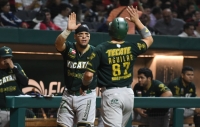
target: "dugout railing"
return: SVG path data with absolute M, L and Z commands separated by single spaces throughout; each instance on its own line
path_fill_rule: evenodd
M 61 100 L 61 96 L 57 96 L 50 98 L 41 97 L 35 98 L 27 96 L 7 96 L 6 98 L 7 108 L 10 108 L 10 127 L 25 127 L 25 108 L 58 108 Z M 174 110 L 173 123 L 173 127 L 179 127 L 183 126 L 183 115 L 184 109 L 182 108 L 189 108 L 200 107 L 200 98 L 190 97 L 192 98 L 183 98 L 173 97 L 169 98 L 165 97 L 160 98 L 152 97 L 136 97 L 134 100 L 134 107 L 156 108 L 173 108 Z M 101 97 L 97 97 L 96 106 L 98 108 L 100 108 Z M 127 127 L 131 127 L 132 125 L 132 120 L 130 119 L 126 126 Z

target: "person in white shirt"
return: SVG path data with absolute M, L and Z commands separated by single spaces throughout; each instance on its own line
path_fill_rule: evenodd
M 38 12 L 43 4 L 42 0 L 15 0 L 15 5 L 17 10 L 24 10 L 31 11 L 29 10 L 34 11 Z
M 185 25 L 184 23 L 183 29 L 184 29 L 182 33 L 177 36 L 181 37 L 195 37 L 194 30 L 194 24 L 190 23 L 186 23 Z
M 63 30 L 65 30 L 67 27 L 68 19 L 69 13 L 70 15 L 71 10 L 70 6 L 68 4 L 62 3 L 60 6 L 60 12 L 53 20 L 54 24 L 55 24 L 61 28 Z
M 199 38 L 200 36 L 200 21 L 198 21 L 196 25 L 196 29 L 194 31 L 195 36 Z

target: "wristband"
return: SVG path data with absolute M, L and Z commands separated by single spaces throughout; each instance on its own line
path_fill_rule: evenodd
M 69 34 L 72 32 L 68 30 L 64 30 L 61 34 L 63 38 L 67 39 L 66 38 L 70 35 Z
M 151 34 L 147 27 L 144 27 L 143 29 L 139 31 L 139 33 L 142 37 L 143 39 L 147 37 L 151 36 Z

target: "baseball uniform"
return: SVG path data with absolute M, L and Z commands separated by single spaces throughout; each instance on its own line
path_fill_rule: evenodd
M 94 47 L 90 45 L 87 46 L 87 50 L 84 54 L 80 55 L 80 54 L 76 48 L 76 47 L 75 43 L 71 42 L 66 42 L 66 48 L 65 50 L 61 52 L 64 62 L 64 69 L 65 89 L 62 97 L 62 101 L 59 108 L 58 112 L 58 116 L 57 121 L 61 126 L 73 127 L 71 126 L 76 125 L 77 122 L 88 122 L 92 124 L 93 124 L 95 120 L 96 98 L 96 89 L 95 91 L 96 83 L 96 76 L 94 76 L 94 80 L 93 81 L 90 85 L 88 90 L 87 91 L 85 96 L 80 95 L 80 92 L 79 92 L 81 84 L 82 84 L 82 80 L 81 80 L 87 66 L 89 58 L 94 49 Z
M 102 94 L 101 111 L 103 121 L 106 126 L 123 127 L 127 124 L 128 119 L 130 118 L 133 107 L 134 95 L 130 85 L 131 85 L 133 77 L 133 69 L 134 63 L 138 55 L 145 52 L 147 48 L 146 43 L 141 40 L 135 43 L 132 43 L 125 41 L 120 44 L 113 44 L 113 43 L 109 41 L 101 44 L 96 47 L 94 53 L 91 54 L 90 59 L 90 60 L 87 66 L 87 70 L 94 73 L 97 71 L 98 78 L 97 81 L 98 86 L 101 87 Z
M 164 92 L 169 91 L 171 90 L 165 85 L 161 82 L 157 80 L 152 80 L 151 85 L 148 90 L 146 90 L 138 83 L 135 85 L 134 90 L 133 88 L 136 97 L 160 97 Z M 158 121 L 156 123 L 159 123 L 159 118 L 161 118 L 161 116 L 164 116 L 165 119 L 165 115 L 167 120 L 170 119 L 167 116 L 169 112 L 168 113 L 169 109 L 167 108 L 168 109 L 164 108 L 146 108 L 146 112 L 148 116 L 149 117 L 153 117 L 157 119 Z M 163 125 L 168 121 L 164 122 L 164 119 L 162 123 L 162 127 L 166 127 Z M 155 122 L 153 123 L 155 126 Z

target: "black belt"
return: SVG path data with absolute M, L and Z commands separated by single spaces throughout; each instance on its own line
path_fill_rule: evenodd
M 104 87 L 107 89 L 111 89 L 122 88 L 131 88 L 131 86 L 129 85 L 127 86 L 121 86 L 117 87 L 111 86 Z
M 67 90 L 67 93 L 71 95 L 80 96 L 80 94 L 81 96 L 80 91 L 75 91 Z M 86 94 L 88 94 L 92 92 L 89 88 L 87 91 L 86 89 Z

